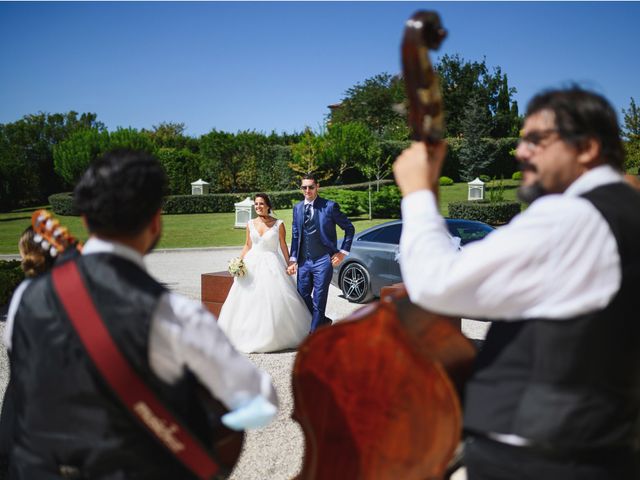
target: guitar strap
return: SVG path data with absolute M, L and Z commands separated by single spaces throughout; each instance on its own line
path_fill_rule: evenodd
M 196 476 L 203 480 L 210 480 L 220 473 L 221 468 L 204 447 L 169 411 L 133 369 L 112 338 L 95 306 L 83 281 L 75 261 L 69 261 L 52 270 L 52 276 L 54 288 L 75 330 L 98 371 L 132 416 L 177 459 Z

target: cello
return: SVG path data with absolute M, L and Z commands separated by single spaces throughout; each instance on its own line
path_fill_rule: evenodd
M 305 443 L 305 454 L 298 480 L 397 480 L 444 479 L 451 473 L 450 465 L 460 444 L 461 426 L 460 390 L 471 369 L 476 347 L 459 331 L 459 320 L 426 311 L 410 303 L 402 288 L 382 291 L 380 301 L 365 306 L 337 324 L 319 329 L 305 340 L 299 348 L 292 374 L 294 405 L 293 417 L 302 427 Z M 442 102 L 437 79 L 428 57 L 428 49 L 437 49 L 446 35 L 437 13 L 418 11 L 407 21 L 402 46 L 403 70 L 409 105 L 409 122 L 414 140 L 423 141 L 429 145 L 441 140 L 444 126 Z

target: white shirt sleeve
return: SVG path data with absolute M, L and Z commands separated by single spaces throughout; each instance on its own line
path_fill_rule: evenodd
M 189 369 L 208 390 L 228 408 L 232 410 L 243 406 L 260 394 L 276 407 L 279 403 L 269 375 L 255 366 L 250 360 L 235 350 L 223 332 L 218 326 L 215 318 L 201 303 L 168 291 L 161 298 L 151 324 L 149 352 L 149 360 L 152 369 L 162 380 L 170 384 L 182 377 L 185 368 Z
M 478 319 L 568 318 L 606 306 L 620 287 L 621 279 L 620 260 L 615 239 L 606 221 L 590 202 L 580 197 L 561 195 L 549 195 L 538 200 L 509 224 L 496 230 L 483 240 L 469 244 L 459 252 L 452 246 L 444 220 L 439 214 L 433 194 L 426 190 L 409 194 L 402 202 L 403 228 L 400 245 L 400 262 L 403 278 L 411 300 L 422 307 L 443 313 Z
M 12 336 L 16 313 L 23 294 L 31 280 L 30 279 L 26 279 L 20 283 L 14 292 L 11 299 L 8 310 L 3 337 L 3 340 L 7 350 L 11 350 L 12 344 Z

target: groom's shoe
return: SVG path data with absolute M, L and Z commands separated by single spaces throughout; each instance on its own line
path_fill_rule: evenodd
M 333 322 L 330 318 L 325 316 L 323 322 L 317 326 L 315 330 L 312 330 L 308 333 L 310 334 L 315 333 L 313 332 L 321 328 L 330 326 L 334 323 Z

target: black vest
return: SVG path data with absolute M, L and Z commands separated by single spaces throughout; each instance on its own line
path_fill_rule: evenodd
M 542 445 L 568 449 L 585 449 L 618 446 L 632 446 L 637 440 L 637 426 L 640 415 L 640 315 L 637 308 L 640 295 L 640 195 L 624 183 L 601 186 L 582 196 L 592 203 L 607 221 L 616 240 L 622 268 L 621 287 L 608 306 L 601 310 L 565 320 L 498 321 L 492 324 L 477 360 L 474 373 L 466 388 L 464 424 L 467 430 L 483 433 L 492 432 L 519 435 Z
M 56 478 L 62 464 L 80 469 L 83 478 L 98 479 L 185 479 L 194 478 L 141 427 L 120 404 L 95 369 L 53 291 L 50 274 L 36 279 L 25 292 L 16 315 L 11 354 L 11 376 L 15 382 L 16 426 L 11 461 L 15 477 L 27 480 Z M 137 373 L 167 406 L 192 429 L 197 436 L 206 441 L 204 413 L 195 397 L 196 381 L 190 373 L 174 385 L 168 385 L 155 376 L 148 363 L 148 345 L 151 317 L 165 289 L 135 264 L 114 255 L 96 254 L 79 257 L 77 261 L 86 285 L 102 318 L 114 340 Z

